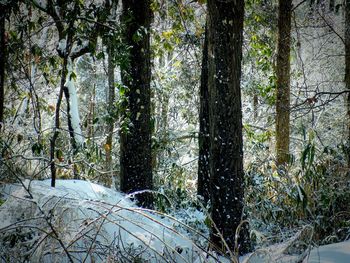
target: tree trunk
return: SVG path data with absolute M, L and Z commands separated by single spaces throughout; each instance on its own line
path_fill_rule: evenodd
M 114 53 L 110 43 L 108 43 L 108 86 L 108 98 L 107 102 L 108 106 L 108 112 L 109 116 L 107 125 L 107 129 L 106 148 L 105 146 L 106 152 L 106 166 L 105 168 L 107 172 L 104 177 L 104 185 L 110 186 L 112 182 L 113 173 L 112 154 L 113 133 L 114 127 L 114 113 L 115 91 L 115 77 L 114 73 L 115 65 L 113 55 Z
M 255 91 L 254 90 L 253 99 L 253 116 L 254 120 L 257 120 L 258 118 L 258 110 L 259 100 L 258 95 L 257 93 L 259 92 Z
M 91 96 L 89 103 L 89 108 L 87 118 L 87 139 L 89 140 L 93 140 L 94 134 L 95 133 L 94 126 L 95 111 L 96 91 L 96 84 L 94 84 Z
M 198 140 L 199 146 L 198 173 L 198 181 L 197 194 L 203 198 L 203 204 L 206 205 L 210 198 L 210 184 L 209 151 L 210 147 L 209 126 L 209 102 L 208 79 L 208 30 L 206 25 L 204 44 L 203 48 L 201 72 L 200 95 L 200 100 L 199 123 L 199 136 Z
M 288 163 L 289 157 L 290 129 L 290 56 L 291 34 L 291 22 L 292 0 L 279 0 L 278 27 L 278 39 L 277 62 L 276 68 L 277 86 L 276 116 L 276 156 L 277 166 L 284 166 Z
M 228 251 L 216 229 L 217 228 L 231 251 L 234 249 L 236 230 L 241 221 L 244 202 L 243 142 L 242 135 L 242 113 L 240 84 L 241 76 L 242 46 L 243 36 L 244 0 L 231 1 L 208 0 L 209 22 L 208 26 L 209 40 L 209 75 L 209 98 L 210 148 L 211 198 L 211 213 L 214 225 L 211 230 L 210 238 L 213 244 L 224 251 Z M 245 243 L 241 240 L 241 253 L 245 248 Z
M 4 103 L 5 75 L 6 55 L 6 40 L 5 29 L 5 25 L 6 7 L 2 5 L 0 5 L 2 11 L 0 15 L 0 67 L 0 133 L 4 126 Z
M 55 121 L 53 131 L 53 135 L 51 139 L 50 140 L 50 160 L 51 182 L 51 187 L 55 187 L 56 176 L 57 168 L 56 170 L 55 160 L 56 142 L 59 135 L 60 123 L 60 109 L 62 101 L 63 95 L 64 86 L 66 81 L 67 73 L 67 67 L 68 61 L 67 57 L 64 57 L 63 59 L 61 73 L 61 79 L 59 95 L 56 103 L 55 112 Z
M 350 0 L 346 0 L 345 5 L 345 81 L 346 89 L 350 91 Z M 348 154 L 347 158 L 349 169 L 350 167 L 350 93 L 348 93 L 347 98 L 347 105 L 348 125 Z
M 75 137 L 75 132 L 72 125 L 71 105 L 70 100 L 70 94 L 67 86 L 65 84 L 63 91 L 64 91 L 64 95 L 66 99 L 67 118 L 69 135 L 70 135 L 70 139 L 74 154 L 75 154 L 78 147 L 77 144 Z
M 129 57 L 129 65 L 122 69 L 122 83 L 128 87 L 125 94 L 128 101 L 127 109 L 124 113 L 124 122 L 127 122 L 127 129 L 121 129 L 120 150 L 120 174 L 121 190 L 127 193 L 131 193 L 137 191 L 151 189 L 153 188 L 152 176 L 151 153 L 151 133 L 150 110 L 150 83 L 151 77 L 150 54 L 150 30 L 151 16 L 150 1 L 146 0 L 123 0 L 123 21 L 126 27 L 125 32 L 125 43 L 130 46 Z M 151 207 L 152 203 L 152 195 L 148 193 L 136 195 L 139 205 L 146 207 Z

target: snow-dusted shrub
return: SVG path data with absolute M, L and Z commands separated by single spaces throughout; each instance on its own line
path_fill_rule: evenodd
M 349 238 L 350 224 L 349 204 L 350 198 L 349 181 L 342 147 L 320 147 L 316 144 L 311 136 L 305 143 L 298 156 L 289 165 L 287 171 L 278 171 L 272 158 L 266 159 L 262 164 L 252 165 L 247 171 L 248 186 L 247 191 L 247 210 L 253 229 L 253 237 L 259 244 L 282 241 L 294 234 L 295 230 L 307 224 L 313 225 L 314 229 L 313 241 L 319 243 L 341 241 Z

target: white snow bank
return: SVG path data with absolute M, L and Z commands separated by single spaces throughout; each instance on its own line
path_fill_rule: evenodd
M 327 245 L 322 246 L 312 249 L 312 250 L 309 257 L 304 260 L 303 263 L 349 263 L 350 261 L 350 240 L 344 242 Z
M 44 262 L 155 262 L 225 262 L 225 259 L 215 259 L 207 254 L 179 230 L 179 224 L 175 221 L 150 211 L 139 208 L 122 194 L 102 186 L 85 181 L 75 180 L 56 180 L 56 188 L 50 188 L 50 181 L 25 181 L 24 185 L 29 191 L 20 186 L 14 188 L 8 187 L 4 188 L 11 191 L 6 201 L 0 208 L 0 258 L 5 259 L 10 262 L 15 261 Z
M 310 226 L 306 226 L 293 237 L 290 239 L 282 243 L 272 245 L 266 248 L 257 250 L 251 254 L 241 258 L 241 263 L 268 263 L 272 262 L 277 263 L 345 263 L 350 263 L 350 241 L 322 246 L 313 249 L 310 244 L 313 233 L 313 228 Z

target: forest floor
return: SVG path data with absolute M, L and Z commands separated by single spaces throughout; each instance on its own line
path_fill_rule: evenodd
M 227 259 L 220 257 L 214 253 L 207 254 L 206 250 L 207 242 L 207 232 L 197 231 L 182 224 L 190 217 L 203 221 L 205 216 L 197 211 L 191 215 L 189 210 L 183 215 L 187 218 L 176 218 L 159 213 L 139 208 L 130 200 L 132 197 L 90 182 L 77 180 L 57 180 L 55 189 L 50 187 L 50 181 L 33 181 L 25 180 L 22 185 L 6 185 L 0 186 L 0 198 L 3 202 L 0 208 L 0 262 L 13 262 L 17 260 L 26 258 L 30 262 L 52 262 L 59 259 L 63 262 L 68 262 L 70 252 L 74 262 L 92 261 L 103 262 L 109 258 L 123 258 L 122 262 L 131 262 L 137 259 L 149 262 L 231 262 Z M 346 242 L 322 246 L 300 253 L 290 253 L 292 245 L 300 237 L 297 237 L 283 244 L 277 244 L 257 251 L 249 256 L 241 257 L 239 261 L 252 263 L 271 262 L 300 262 L 304 258 L 303 263 L 309 262 L 336 263 L 350 263 L 350 241 Z
M 321 246 L 313 249 L 312 250 L 309 257 L 305 259 L 304 263 L 305 262 L 312 263 L 319 263 L 317 262 L 326 263 L 349 263 L 350 261 L 350 242 L 348 239 L 348 241 Z

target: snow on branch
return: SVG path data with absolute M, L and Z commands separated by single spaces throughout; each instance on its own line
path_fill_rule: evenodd
M 73 73 L 73 63 L 71 59 L 68 59 L 68 70 L 67 79 L 64 85 L 68 88 L 69 96 L 70 112 L 69 112 L 71 119 L 72 126 L 74 133 L 74 138 L 76 142 L 80 145 L 84 143 L 84 138 L 82 135 L 82 131 L 80 125 L 79 109 L 78 102 L 78 98 L 75 85 L 74 84 L 74 79 L 71 77 Z
M 42 11 L 47 12 L 47 1 L 43 0 L 31 0 L 31 1 L 36 7 Z

